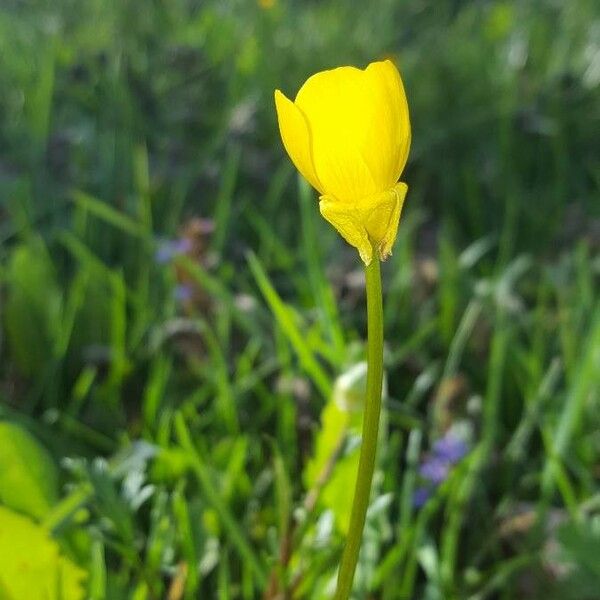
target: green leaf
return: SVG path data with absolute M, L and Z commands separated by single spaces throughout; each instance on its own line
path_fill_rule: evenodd
M 247 258 L 251 270 L 257 284 L 283 333 L 296 353 L 304 369 L 314 382 L 324 398 L 329 398 L 331 394 L 331 385 L 328 377 L 318 360 L 316 355 L 306 340 L 294 317 L 292 310 L 282 299 L 273 286 L 265 270 L 256 255 L 250 253 Z
M 0 420 L 0 501 L 8 507 L 36 518 L 42 518 L 58 500 L 58 476 L 56 467 L 47 451 L 25 430 L 15 424 Z
M 313 456 L 307 463 L 304 473 L 304 483 L 307 489 L 320 490 L 319 502 L 322 508 L 329 509 L 334 513 L 337 529 L 346 536 L 348 530 L 353 497 L 349 491 L 354 489 L 357 476 L 360 444 L 355 443 L 342 454 L 348 435 L 356 441 L 360 439 L 366 384 L 366 363 L 358 363 L 336 379 L 332 398 L 324 407 L 321 414 L 321 428 L 315 439 L 315 448 Z
M 303 474 L 303 480 L 306 490 L 318 491 L 320 508 L 332 511 L 338 531 L 345 536 L 348 532 L 355 486 L 357 478 L 366 388 L 367 362 L 360 362 L 351 366 L 336 379 L 331 400 L 324 407 L 321 413 L 321 427 L 315 438 L 315 443 L 313 455 L 306 465 Z M 384 374 L 382 397 L 387 397 L 387 382 Z
M 87 574 L 67 558 L 61 555 L 58 544 L 50 537 L 45 529 L 37 525 L 27 518 L 0 506 L 0 591 L 0 597 L 4 600 L 79 600 L 84 598 L 84 583 Z
M 54 344 L 60 328 L 61 294 L 51 260 L 45 247 L 41 241 L 35 240 L 28 243 L 17 246 L 10 257 L 6 272 L 7 296 L 4 312 L 4 323 L 12 358 L 25 376 L 39 377 L 45 367 L 53 358 Z

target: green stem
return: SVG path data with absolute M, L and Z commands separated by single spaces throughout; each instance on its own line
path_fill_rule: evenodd
M 380 416 L 383 370 L 383 314 L 380 265 L 379 258 L 375 255 L 371 263 L 365 268 L 368 326 L 367 362 L 368 362 L 367 387 L 363 425 L 362 439 L 357 478 L 348 535 L 339 571 L 335 600 L 347 600 L 352 590 L 352 585 L 360 549 L 374 470 Z

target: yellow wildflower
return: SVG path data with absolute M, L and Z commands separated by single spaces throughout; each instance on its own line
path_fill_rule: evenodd
M 298 170 L 320 194 L 320 213 L 334 226 L 347 242 L 358 249 L 361 258 L 367 266 L 372 260 L 374 246 L 381 260 L 388 256 L 395 240 L 402 207 L 407 190 L 406 184 L 398 181 L 407 160 L 411 136 L 407 101 L 399 72 L 390 60 L 372 63 L 364 70 L 348 66 L 320 72 L 310 77 L 301 88 L 293 102 L 277 89 L 274 93 L 281 136 L 286 150 Z

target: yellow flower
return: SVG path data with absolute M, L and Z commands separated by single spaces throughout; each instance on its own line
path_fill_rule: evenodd
M 407 190 L 407 185 L 398 181 L 408 157 L 411 136 L 407 101 L 400 75 L 391 61 L 373 62 L 364 70 L 346 66 L 317 73 L 306 81 L 293 102 L 278 90 L 274 93 L 281 137 L 286 150 L 298 170 L 320 194 L 320 213 L 334 226 L 347 242 L 358 249 L 361 258 L 367 266 L 372 260 L 374 246 L 383 261 L 388 255 L 395 240 L 402 207 Z

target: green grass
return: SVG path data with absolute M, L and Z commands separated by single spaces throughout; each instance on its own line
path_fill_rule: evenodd
M 323 68 L 393 56 L 400 64 L 411 108 L 414 141 L 405 178 L 410 188 L 393 256 L 383 265 L 387 388 L 374 489 L 355 586 L 355 598 L 448 600 L 597 599 L 600 543 L 600 145 L 598 2 L 341 2 L 278 1 L 268 10 L 253 2 L 137 2 L 6 0 L 0 10 L 0 418 L 27 430 L 48 453 L 60 483 L 45 514 L 30 514 L 1 490 L 5 486 L 45 486 L 35 481 L 35 469 L 8 480 L 9 454 L 0 452 L 0 503 L 37 521 L 59 545 L 63 555 L 87 573 L 87 595 L 94 600 L 330 598 L 340 557 L 356 466 L 360 392 L 338 380 L 364 358 L 366 323 L 361 268 L 356 255 L 318 215 L 315 193 L 298 180 L 279 140 L 272 95 L 276 86 L 292 96 L 310 73 Z M 420 509 L 412 505 L 421 463 L 436 439 L 450 428 L 463 433 L 470 450 Z M 193 240 L 191 253 L 161 265 L 155 258 L 166 240 L 184 235 Z M 0 566 L 0 600 L 11 597 Z M 193 218 L 212 219 L 212 229 Z

